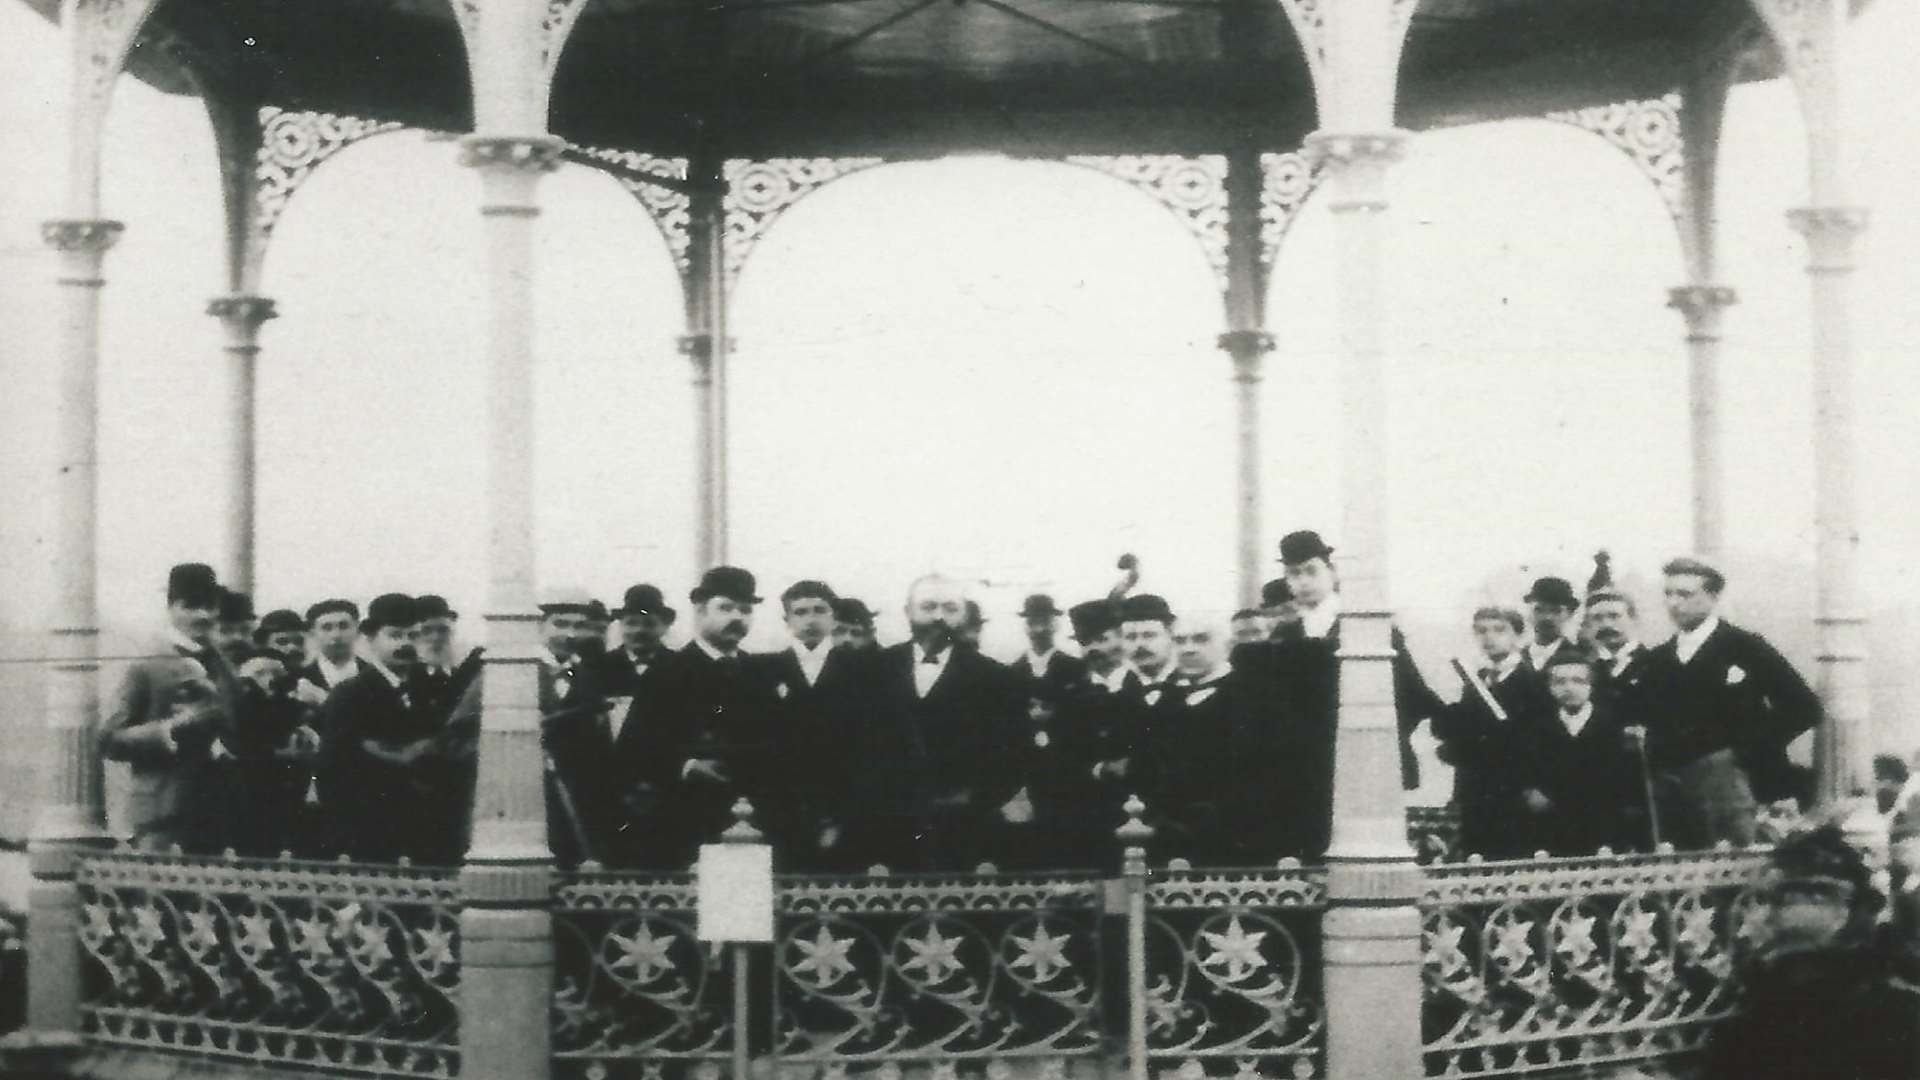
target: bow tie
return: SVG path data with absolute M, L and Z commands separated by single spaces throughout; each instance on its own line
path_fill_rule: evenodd
M 920 661 L 920 663 L 930 665 L 938 665 L 941 661 L 941 657 L 945 654 L 937 653 L 927 653 Z

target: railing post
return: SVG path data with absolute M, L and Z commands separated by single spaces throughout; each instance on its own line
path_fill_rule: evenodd
M 751 946 L 744 942 L 735 942 L 730 946 L 733 978 L 733 1013 L 732 1080 L 751 1080 Z M 735 820 L 721 835 L 722 842 L 729 845 L 763 845 L 766 836 L 752 824 L 753 808 L 749 800 L 743 797 L 736 801 L 731 810 Z
M 1116 835 L 1124 844 L 1122 869 L 1126 892 L 1128 1004 L 1128 1071 L 1130 1080 L 1148 1080 L 1150 1070 L 1147 1050 L 1146 891 L 1148 872 L 1146 844 L 1152 839 L 1155 831 L 1142 820 L 1146 805 L 1134 794 L 1122 806 L 1129 819 L 1116 830 Z

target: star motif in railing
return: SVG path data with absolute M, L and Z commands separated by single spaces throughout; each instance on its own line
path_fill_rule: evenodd
M 673 938 L 654 935 L 647 924 L 641 923 L 631 936 L 609 934 L 609 941 L 621 949 L 622 953 L 611 965 L 613 970 L 632 968 L 637 983 L 646 984 L 674 968 L 670 955 Z
M 1678 943 L 1696 955 L 1704 955 L 1712 951 L 1717 943 L 1714 927 L 1714 912 L 1712 908 L 1698 904 L 1686 906 L 1680 914 L 1680 925 L 1677 935 Z
M 384 964 L 393 958 L 385 927 L 375 922 L 357 924 L 354 928 L 355 950 L 361 957 L 376 965 Z
M 437 968 L 450 965 L 454 962 L 453 949 L 453 932 L 437 927 L 432 927 L 416 931 L 420 943 L 416 954 L 420 963 L 431 968 Z
M 1626 918 L 1624 931 L 1619 935 L 1618 944 L 1638 959 L 1651 952 L 1658 946 L 1655 931 L 1657 916 L 1652 911 L 1636 910 Z
M 361 904 L 351 902 L 331 911 L 336 926 L 342 934 L 347 933 L 353 924 L 358 921 L 362 911 Z
M 1596 920 L 1592 916 L 1576 913 L 1566 919 L 1563 932 L 1556 944 L 1557 951 L 1564 956 L 1571 967 L 1576 970 L 1586 968 L 1593 960 L 1598 950 L 1593 936 Z
M 219 942 L 213 915 L 205 911 L 194 911 L 186 913 L 187 931 L 182 941 L 183 945 L 191 951 L 202 952 L 217 946 Z
M 957 954 L 963 938 L 944 938 L 936 924 L 929 923 L 924 937 L 902 939 L 914 956 L 900 966 L 903 971 L 917 969 L 925 972 L 929 980 L 936 984 L 965 969 Z
M 259 954 L 267 952 L 272 949 L 272 929 L 270 920 L 262 914 L 253 914 L 240 917 L 237 921 L 237 932 L 236 948 L 246 954 Z
M 102 904 L 94 902 L 85 905 L 83 909 L 84 926 L 83 935 L 94 940 L 104 940 L 113 934 L 113 924 L 111 912 Z
M 1043 923 L 1037 925 L 1031 937 L 1012 935 L 1011 939 L 1022 952 L 1012 963 L 1012 968 L 1026 967 L 1032 969 L 1036 982 L 1045 983 L 1058 974 L 1071 969 L 1072 965 L 1064 950 L 1073 935 L 1065 933 L 1055 938 Z
M 1512 922 L 1493 926 L 1494 945 L 1490 955 L 1505 971 L 1514 972 L 1522 970 L 1531 963 L 1535 955 L 1531 940 L 1532 922 L 1517 919 Z
M 160 912 L 151 906 L 142 906 L 132 909 L 133 923 L 126 933 L 126 937 L 135 948 L 142 953 L 150 952 L 164 940 L 165 933 Z
M 791 968 L 794 974 L 810 974 L 819 987 L 830 986 L 854 972 L 855 968 L 849 957 L 855 940 L 849 938 L 843 939 L 835 938 L 827 926 L 819 927 L 816 937 L 812 941 L 798 940 L 793 942 L 805 957 Z
M 1737 934 L 1738 939 L 1744 943 L 1752 945 L 1764 942 L 1769 935 L 1769 916 L 1767 911 L 1762 905 L 1755 903 L 1746 905 L 1741 913 Z
M 304 954 L 309 962 L 315 964 L 323 963 L 333 957 L 334 951 L 328 927 L 317 918 L 309 918 L 294 922 L 293 927 L 299 940 L 293 947 L 295 952 Z
M 1164 975 L 1147 988 L 1147 1008 L 1150 1030 L 1156 1033 L 1164 1033 L 1172 1030 L 1178 1025 L 1181 1015 L 1181 1004 L 1176 995 L 1174 986 Z
M 1465 927 L 1459 924 L 1445 925 L 1430 937 L 1427 950 L 1427 961 L 1439 968 L 1442 975 L 1449 976 L 1466 968 L 1469 963 L 1462 944 Z
M 1266 961 L 1260 950 L 1267 933 L 1263 931 L 1248 933 L 1243 926 L 1239 916 L 1235 915 L 1230 920 L 1225 934 L 1202 931 L 1201 936 L 1213 951 L 1201 961 L 1203 967 L 1225 967 L 1227 981 L 1233 984 L 1266 967 Z

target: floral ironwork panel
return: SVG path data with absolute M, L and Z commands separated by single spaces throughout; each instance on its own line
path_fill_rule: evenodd
M 458 887 L 451 872 L 274 860 L 200 859 L 154 854 L 112 853 L 87 859 L 78 873 L 83 918 L 79 936 L 87 957 L 85 1031 L 94 1042 L 218 1058 L 383 1076 L 448 1077 L 457 1074 Z
M 584 872 L 567 878 L 558 888 L 554 918 L 556 958 L 552 1037 L 557 1077 L 660 1076 L 670 1064 L 678 1075 L 717 1077 L 733 1046 L 732 975 L 722 951 L 697 940 L 695 888 L 691 877 Z
M 1320 977 L 1320 919 L 1326 896 L 1325 872 L 1286 860 L 1273 870 L 1225 871 L 1173 870 L 1157 874 L 1147 888 L 1145 940 L 1147 1047 L 1160 1075 L 1188 1080 L 1218 1077 L 1308 1078 L 1323 1075 L 1324 1011 Z
M 1765 851 L 1723 851 L 1459 865 L 1430 869 L 1423 903 L 1425 1000 L 1423 1020 L 1427 1076 L 1482 1076 L 1671 1057 L 1700 1050 L 1714 1025 L 1738 1007 L 1737 963 L 1765 931 L 1757 894 L 1768 866 Z
M 773 1048 L 785 1064 L 819 1064 L 830 1077 L 861 1063 L 874 1063 L 876 1075 L 899 1075 L 902 1063 L 931 1062 L 935 1076 L 954 1076 L 963 1062 L 981 1060 L 989 1077 L 1006 1071 L 1005 1059 L 1032 1058 L 1043 1075 L 1066 1076 L 1071 1059 L 1101 1054 L 1105 1027 L 1102 1017 L 1102 883 L 1092 878 L 1045 879 L 990 875 L 961 878 L 792 879 L 782 884 L 774 958 Z
M 1457 808 L 1450 804 L 1442 806 L 1411 806 L 1407 808 L 1408 842 L 1420 864 L 1457 861 L 1461 857 L 1459 833 L 1460 823 Z

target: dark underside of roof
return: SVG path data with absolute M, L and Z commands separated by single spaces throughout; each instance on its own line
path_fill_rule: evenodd
M 553 93 L 550 129 L 578 143 L 669 153 L 756 157 L 870 154 L 901 158 L 974 150 L 1019 154 L 1220 152 L 1236 146 L 1291 150 L 1314 125 L 1309 74 L 1278 0 L 589 0 L 561 56 Z M 465 48 L 447 0 L 162 0 L 129 63 L 136 77 L 175 93 L 200 88 L 238 101 L 390 119 L 436 130 L 471 129 Z M 1703 54 L 1759 38 L 1743 0 L 1421 0 L 1401 71 L 1400 124 L 1424 128 L 1658 95 L 1678 88 Z M 27 0 L 46 13 L 56 0 Z

